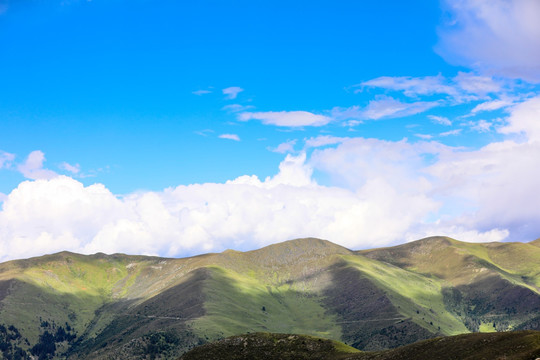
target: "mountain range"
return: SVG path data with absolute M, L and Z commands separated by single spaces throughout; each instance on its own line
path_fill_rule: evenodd
M 354 251 L 324 240 L 310 238 L 293 240 L 246 252 L 230 250 L 181 259 L 115 254 L 82 255 L 66 252 L 0 264 L 0 350 L 5 358 L 27 358 L 31 354 L 37 358 L 112 359 L 176 358 L 193 347 L 235 335 L 256 332 L 302 334 L 335 340 L 364 351 L 388 349 L 436 337 L 468 333 L 520 330 L 540 330 L 540 239 L 527 243 L 467 243 L 444 237 L 432 237 L 394 247 Z

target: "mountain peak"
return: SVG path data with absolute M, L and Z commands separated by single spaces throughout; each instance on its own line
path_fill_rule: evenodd
M 334 254 L 348 254 L 352 251 L 342 246 L 329 241 L 317 238 L 307 237 L 309 238 L 301 238 L 290 240 L 275 244 L 270 245 L 255 251 L 281 251 L 294 252 L 323 253 L 327 255 Z
M 297 259 L 301 258 L 305 261 L 327 257 L 333 255 L 345 255 L 354 253 L 351 250 L 326 240 L 315 238 L 301 238 L 270 245 L 260 249 L 251 251 L 246 253 L 255 258 L 259 258 L 266 263 L 270 259 L 272 263 L 289 263 L 293 262 Z

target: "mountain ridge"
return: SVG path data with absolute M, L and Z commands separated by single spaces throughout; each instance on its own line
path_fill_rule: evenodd
M 0 264 L 0 324 L 15 326 L 28 343 L 20 345 L 27 352 L 42 341 L 43 334 L 57 332 L 59 327 L 70 328 L 74 340 L 56 342 L 56 357 L 62 350 L 68 358 L 139 358 L 152 349 L 152 341 L 158 341 L 174 357 L 196 345 L 247 332 L 301 333 L 345 342 L 362 350 L 376 350 L 392 348 L 436 336 L 482 331 L 540 328 L 540 268 L 540 248 L 528 243 L 504 243 L 474 244 L 443 237 L 432 237 L 393 247 L 354 251 L 328 241 L 314 238 L 296 239 L 245 252 L 231 250 L 178 259 L 135 255 L 97 253 L 90 255 L 62 252 L 29 259 L 15 260 Z

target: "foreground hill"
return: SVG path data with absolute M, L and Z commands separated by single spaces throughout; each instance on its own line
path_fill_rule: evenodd
M 297 333 L 333 339 L 365 351 L 388 349 L 443 335 L 524 329 L 540 329 L 540 247 L 538 242 L 473 244 L 442 237 L 432 237 L 396 247 L 363 251 L 352 251 L 327 241 L 316 239 L 298 239 L 247 252 L 228 250 L 223 253 L 176 259 L 154 257 L 98 254 L 86 256 L 66 252 L 0 264 L 0 349 L 6 357 L 31 354 L 44 357 L 97 359 L 101 358 L 140 359 L 158 355 L 163 358 L 174 358 L 197 345 L 248 332 Z
M 254 359 L 277 360 L 294 360 L 298 359 L 331 360 L 445 360 L 453 359 L 466 360 L 491 359 L 520 360 L 533 360 L 540 357 L 540 331 L 520 331 L 516 332 L 481 334 L 469 334 L 446 337 L 440 337 L 389 350 L 377 352 L 362 352 L 338 342 L 324 339 L 301 335 L 258 333 L 230 337 L 217 342 L 197 347 L 182 356 L 179 360 L 209 360 L 213 359 L 228 360 L 249 360 Z

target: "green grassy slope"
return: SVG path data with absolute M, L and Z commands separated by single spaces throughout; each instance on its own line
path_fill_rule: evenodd
M 57 346 L 74 357 L 87 358 L 144 358 L 148 353 L 166 349 L 168 356 L 175 356 L 195 345 L 233 335 L 250 332 L 300 333 L 343 341 L 360 349 L 373 350 L 391 348 L 440 335 L 450 335 L 468 332 L 540 328 L 540 248 L 535 243 L 471 244 L 443 237 L 434 237 L 395 247 L 355 252 L 327 241 L 309 238 L 289 241 L 248 252 L 228 251 L 182 259 L 100 254 L 85 256 L 66 252 L 0 264 L 0 324 L 15 325 L 28 343 L 27 350 L 37 343 L 45 330 L 53 332 L 60 326 L 70 326 L 77 339 Z
M 368 257 L 386 262 L 436 281 L 440 284 L 445 308 L 471 331 L 481 331 L 510 330 L 520 327 L 540 312 L 540 290 L 538 286 L 540 279 L 540 249 L 530 243 L 496 243 L 480 244 L 466 243 L 443 237 L 433 237 L 391 248 L 368 250 L 360 253 Z

